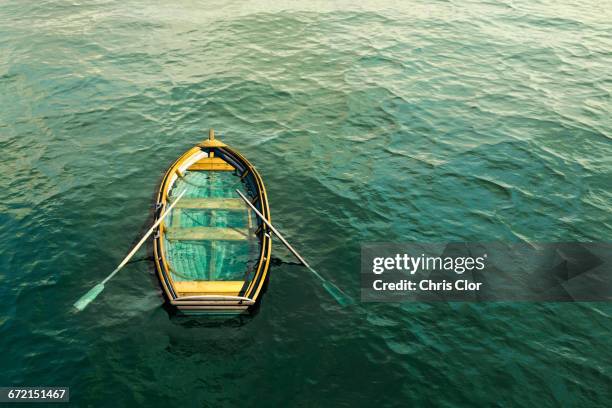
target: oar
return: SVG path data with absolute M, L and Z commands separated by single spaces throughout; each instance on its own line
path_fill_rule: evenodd
M 102 282 L 96 285 L 91 289 L 77 301 L 73 305 L 78 311 L 82 311 L 104 290 L 106 282 L 108 282 L 121 269 L 138 250 L 155 229 L 164 219 L 183 196 L 186 192 L 186 190 L 179 194 L 174 201 L 163 214 L 146 233 L 137 244 L 117 267 L 114 271 L 109 274 Z
M 237 188 L 236 191 L 240 196 L 250 207 L 281 241 L 293 255 L 295 255 L 298 260 L 322 282 L 322 285 L 331 296 L 342 306 L 348 305 L 353 303 L 353 300 L 334 284 L 323 277 L 308 264 L 301 256 L 286 240 L 280 233 Z

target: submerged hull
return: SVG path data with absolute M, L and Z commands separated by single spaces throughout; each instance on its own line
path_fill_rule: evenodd
M 260 302 L 268 277 L 271 248 L 271 240 L 266 226 L 234 190 L 239 189 L 269 221 L 270 216 L 266 192 L 260 175 L 244 156 L 216 139 L 212 130 L 210 138 L 186 152 L 169 168 L 162 181 L 157 198 L 156 218 L 160 217 L 179 194 L 185 192 L 182 198 L 160 224 L 154 239 L 154 253 L 156 269 L 165 295 L 170 305 L 185 313 L 235 314 L 249 312 Z

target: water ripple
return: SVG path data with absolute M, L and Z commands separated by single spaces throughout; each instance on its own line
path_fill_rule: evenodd
M 512 1 L 306 2 L 187 2 L 171 6 L 137 1 L 6 1 L 0 7 L 0 142 L 4 160 L 0 161 L 0 345 L 4 351 L 0 383 L 20 385 L 61 384 L 72 386 L 78 406 L 97 406 L 111 400 L 120 405 L 260 405 L 263 394 L 267 405 L 363 405 L 367 396 L 380 405 L 479 405 L 608 406 L 611 371 L 602 356 L 610 355 L 610 308 L 603 304 L 363 304 L 347 309 L 339 308 L 301 267 L 282 263 L 273 267 L 269 289 L 257 317 L 223 325 L 169 319 L 149 262 L 130 263 L 86 314 L 69 313 L 71 303 L 114 268 L 148 220 L 153 193 L 165 169 L 182 151 L 203 139 L 209 126 L 217 129 L 223 140 L 245 153 L 265 178 L 275 222 L 315 267 L 357 299 L 360 243 L 374 241 L 603 241 L 612 236 L 610 177 L 612 128 L 609 66 L 612 29 L 606 5 L 594 2 Z M 275 257 L 290 259 L 290 255 L 275 247 Z

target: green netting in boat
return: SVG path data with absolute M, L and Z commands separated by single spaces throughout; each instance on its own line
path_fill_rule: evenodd
M 253 268 L 253 262 L 257 260 L 259 247 L 257 238 L 254 233 L 256 217 L 241 200 L 235 191 L 236 187 L 245 190 L 238 177 L 231 172 L 219 172 L 187 171 L 185 175 L 177 180 L 170 193 L 170 199 L 186 189 L 186 194 L 169 215 L 166 222 L 165 248 L 173 279 L 177 281 L 204 280 L 242 280 L 249 279 L 249 275 Z

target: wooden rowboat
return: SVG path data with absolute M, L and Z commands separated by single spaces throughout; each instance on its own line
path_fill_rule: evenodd
M 211 128 L 208 139 L 187 151 L 168 169 L 162 181 L 157 198 L 156 220 L 181 192 L 185 193 L 159 225 L 154 241 L 154 252 L 156 268 L 164 293 L 170 304 L 182 312 L 193 313 L 242 313 L 250 311 L 260 301 L 267 284 L 271 250 L 271 241 L 268 228 L 239 196 L 235 189 L 240 189 L 269 223 L 270 215 L 266 192 L 260 175 L 247 159 L 239 153 L 217 139 Z

